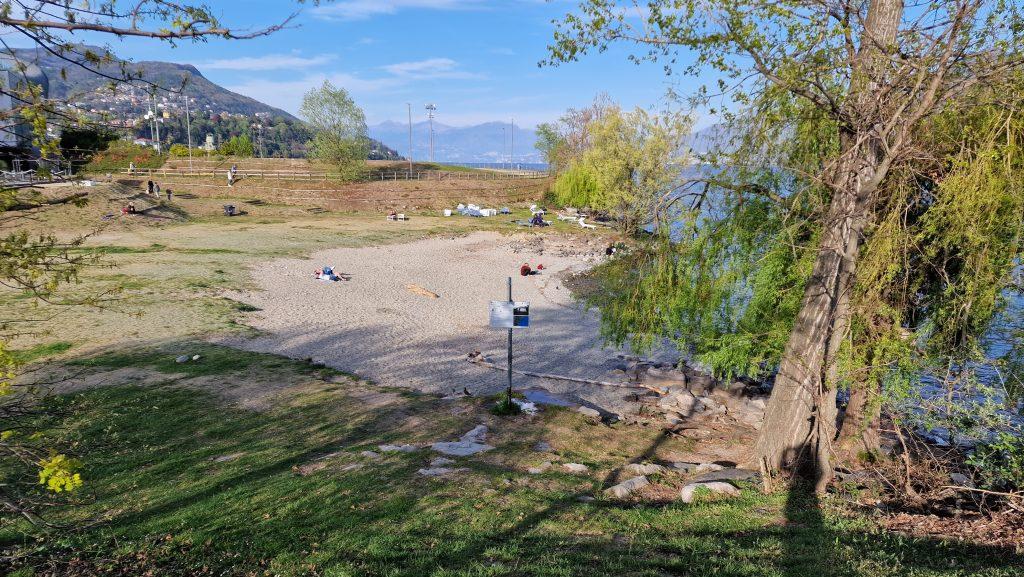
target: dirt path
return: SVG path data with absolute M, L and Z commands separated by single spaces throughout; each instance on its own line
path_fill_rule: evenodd
M 477 349 L 499 364 L 504 364 L 507 333 L 488 328 L 488 301 L 506 298 L 506 278 L 512 274 L 514 298 L 531 302 L 531 328 L 515 331 L 516 367 L 532 371 L 590 379 L 608 379 L 608 372 L 624 364 L 615 351 L 601 347 L 597 314 L 579 309 L 559 280 L 560 272 L 583 270 L 603 258 L 603 246 L 596 240 L 589 242 L 569 238 L 532 236 L 505 237 L 494 233 L 476 233 L 459 238 L 432 238 L 407 244 L 321 251 L 308 260 L 286 259 L 259 264 L 251 270 L 259 290 L 230 296 L 261 308 L 250 316 L 250 325 L 264 332 L 263 336 L 230 344 L 252 350 L 278 353 L 297 358 L 311 358 L 381 383 L 444 394 L 467 388 L 475 394 L 498 392 L 504 385 L 505 373 L 467 363 L 466 354 Z M 627 390 L 516 376 L 516 388 L 538 387 L 611 410 L 621 410 Z M 350 280 L 330 283 L 313 279 L 312 270 L 327 264 Z M 517 273 L 523 262 L 546 267 L 542 274 L 524 278 Z M 407 289 L 411 283 L 440 296 L 429 298 Z

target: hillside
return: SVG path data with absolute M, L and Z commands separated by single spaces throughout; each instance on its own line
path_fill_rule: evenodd
M 150 126 L 143 118 L 150 109 L 162 116 L 161 139 L 165 145 L 188 142 L 185 127 L 185 95 L 189 98 L 194 144 L 200 144 L 211 134 L 216 145 L 238 135 L 249 135 L 255 144 L 259 139 L 251 127 L 254 122 L 264 126 L 264 153 L 269 156 L 300 157 L 305 155 L 305 146 L 311 136 L 304 122 L 285 111 L 223 88 L 207 78 L 193 65 L 156 61 L 127 62 L 118 60 L 96 67 L 101 74 L 86 70 L 47 52 L 36 49 L 14 49 L 14 56 L 20 60 L 37 64 L 49 78 L 49 93 L 52 98 L 63 100 L 88 113 L 104 117 L 112 124 L 129 132 L 135 137 L 150 138 Z M 377 141 L 371 141 L 371 159 L 399 159 L 401 155 Z M 104 74 L 116 77 L 126 74 L 139 79 L 131 85 L 121 84 L 114 88 Z M 149 95 L 154 86 L 160 88 L 152 100 Z M 91 47 L 92 52 L 102 53 L 102 48 Z

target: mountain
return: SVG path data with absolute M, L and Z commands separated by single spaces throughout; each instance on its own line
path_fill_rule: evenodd
M 513 140 L 509 142 L 510 123 L 490 122 L 464 127 L 456 127 L 434 122 L 434 160 L 441 162 L 464 163 L 494 163 L 507 162 L 509 157 L 509 147 L 513 145 L 512 158 L 515 163 L 536 163 L 545 162 L 542 156 L 534 147 L 536 136 L 532 129 L 516 126 Z M 388 121 L 367 127 L 370 137 L 380 141 L 388 147 L 407 155 L 409 147 L 409 125 L 399 122 Z M 429 122 L 413 123 L 413 158 L 417 160 L 429 159 Z
M 187 80 L 184 91 L 191 99 L 190 105 L 198 115 L 204 112 L 212 114 L 225 112 L 250 116 L 258 114 L 296 120 L 291 114 L 240 94 L 232 92 L 206 79 L 198 69 L 192 65 L 155 61 L 130 62 L 117 60 L 94 67 L 101 73 L 116 77 L 122 77 L 122 66 L 130 75 L 142 78 L 131 87 L 120 85 L 116 91 L 110 89 L 110 79 L 82 68 L 48 52 L 37 49 L 14 49 L 14 56 L 20 60 L 35 63 L 48 75 L 50 97 L 70 100 L 86 110 L 93 109 L 97 112 L 108 112 L 117 115 L 143 112 L 147 104 L 148 82 L 165 89 L 176 90 Z M 176 107 L 184 105 L 179 95 L 158 91 L 158 101 Z M 104 49 L 93 47 L 83 47 L 101 55 Z
M 109 122 L 140 137 L 150 137 L 150 127 L 144 116 L 151 110 L 162 118 L 161 139 L 165 144 L 186 142 L 185 119 L 185 96 L 187 96 L 195 144 L 201 144 L 209 134 L 216 143 L 224 142 L 234 136 L 247 135 L 256 143 L 260 136 L 252 127 L 255 123 L 263 126 L 264 153 L 270 156 L 303 156 L 311 135 L 305 123 L 287 112 L 226 89 L 208 79 L 193 65 L 156 61 L 131 62 L 116 60 L 92 67 L 99 72 L 89 71 L 49 52 L 34 48 L 5 51 L 21 61 L 36 64 L 48 76 L 50 97 L 69 102 L 81 110 L 97 116 L 105 116 Z M 378 142 L 371 141 L 371 158 L 396 159 L 402 156 Z M 113 82 L 103 75 L 121 78 L 127 75 L 138 79 L 129 84 Z M 77 51 L 104 54 L 104 48 L 80 46 Z M 162 89 L 155 92 L 155 98 L 150 97 L 153 85 Z

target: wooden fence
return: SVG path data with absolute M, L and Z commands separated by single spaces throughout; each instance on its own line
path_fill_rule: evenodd
M 285 180 L 355 182 L 392 181 L 414 180 L 421 181 L 469 180 L 514 180 L 547 178 L 549 173 L 536 171 L 480 171 L 464 172 L 434 171 L 370 171 L 360 174 L 356 179 L 346 178 L 342 175 L 319 171 L 277 170 L 242 170 L 237 171 L 236 180 L 251 179 L 255 178 Z M 154 169 L 150 168 L 122 169 L 119 174 L 149 179 L 154 178 L 181 177 L 203 177 L 227 179 L 227 170 L 211 170 L 180 168 L 170 169 L 163 167 Z

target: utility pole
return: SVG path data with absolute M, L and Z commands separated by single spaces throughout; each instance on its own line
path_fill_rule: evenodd
M 185 94 L 183 88 L 183 94 L 185 101 L 187 135 L 189 158 L 189 164 L 190 174 L 193 174 L 193 153 L 192 148 L 193 144 L 192 139 L 190 122 L 189 101 L 187 94 Z
M 408 115 L 408 136 L 409 154 L 408 152 L 409 170 L 411 175 L 413 168 L 413 145 L 411 108 L 411 103 L 407 103 Z
M 506 165 L 507 155 L 507 133 L 506 127 L 502 126 L 502 147 L 499 166 L 504 169 Z
M 429 154 L 430 162 L 434 162 L 434 135 L 432 125 L 434 114 L 436 110 L 436 106 L 429 102 L 425 107 L 428 113 L 429 129 L 429 147 L 430 145 Z
M 514 167 L 514 130 L 515 128 L 514 119 L 515 118 L 511 119 L 510 140 L 509 168 L 511 171 Z

